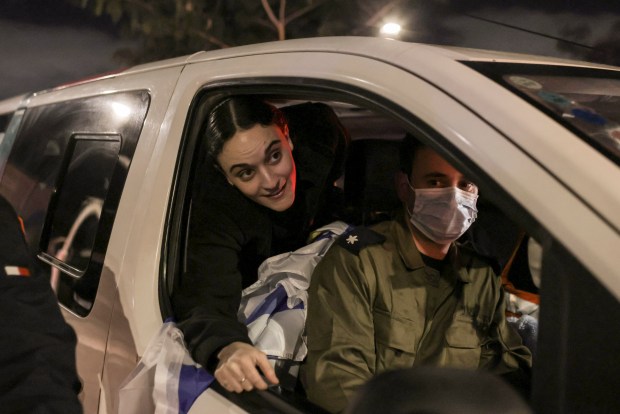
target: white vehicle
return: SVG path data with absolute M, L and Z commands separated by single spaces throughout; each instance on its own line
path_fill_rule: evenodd
M 620 68 L 549 58 L 406 43 L 386 39 L 341 37 L 284 41 L 213 51 L 136 67 L 115 74 L 30 95 L 20 106 L 21 121 L 8 157 L 0 189 L 24 220 L 29 244 L 49 271 L 65 316 L 78 335 L 77 362 L 83 385 L 82 402 L 86 413 L 115 413 L 119 388 L 167 317 L 172 315 L 169 297 L 186 254 L 184 241 L 195 174 L 195 155 L 200 147 L 199 130 L 207 110 L 222 97 L 232 94 L 260 94 L 278 106 L 301 101 L 322 101 L 334 107 L 355 141 L 391 142 L 409 131 L 433 147 L 478 184 L 482 197 L 543 246 L 540 322 L 537 357 L 534 364 L 531 406 L 539 413 L 619 412 L 620 313 Z M 213 385 L 196 402 L 190 412 L 316 412 L 300 394 L 271 391 L 232 395 Z M 357 175 L 344 176 L 344 199 L 357 209 L 361 222 L 396 207 L 388 195 L 375 196 L 384 205 L 374 205 Z M 367 158 L 380 164 L 371 179 L 395 170 L 394 158 L 374 149 Z M 391 188 L 390 178 L 380 188 Z
M 0 103 L 0 177 L 6 161 L 6 158 L 12 145 L 12 140 L 15 135 L 16 129 L 19 124 L 22 112 L 16 116 L 12 124 L 11 121 L 16 110 L 27 95 L 23 94 L 1 100 Z M 8 132 L 10 138 L 5 141 L 5 136 Z
M 23 94 L 0 100 L 0 134 L 4 134 L 6 131 L 9 123 L 14 112 L 19 106 L 19 105 L 24 99 L 27 95 Z

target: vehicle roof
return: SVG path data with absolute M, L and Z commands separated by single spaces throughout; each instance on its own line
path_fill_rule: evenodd
M 6 114 L 14 112 L 20 105 L 22 101 L 26 98 L 28 94 L 21 94 L 1 100 L 0 101 L 0 114 Z
M 187 62 L 194 62 L 248 55 L 300 51 L 333 52 L 346 53 L 371 57 L 383 60 L 406 51 L 418 51 L 435 55 L 440 58 L 458 61 L 489 61 L 523 63 L 532 63 L 577 66 L 606 69 L 620 70 L 618 67 L 568 59 L 479 49 L 406 42 L 391 39 L 372 37 L 344 37 L 329 37 L 298 39 L 263 43 L 205 52 L 199 52 L 189 57 Z
M 458 61 L 487 61 L 565 65 L 607 69 L 620 70 L 618 67 L 568 59 L 479 49 L 405 42 L 390 39 L 371 37 L 345 37 L 328 37 L 299 39 L 262 43 L 217 50 L 198 52 L 185 58 L 185 62 L 189 63 L 248 55 L 301 51 L 332 52 L 346 53 L 384 59 L 406 51 L 422 51 L 426 54 L 433 54 L 440 58 Z M 148 68 L 150 64 L 133 67 L 129 71 L 142 70 Z M 165 61 L 161 63 L 176 63 L 173 61 Z
M 199 62 L 224 59 L 245 56 L 297 52 L 309 52 L 342 53 L 370 57 L 375 59 L 389 62 L 395 60 L 396 56 L 406 52 L 419 53 L 423 60 L 436 59 L 438 63 L 449 61 L 476 61 L 542 64 L 596 68 L 620 71 L 619 67 L 574 60 L 533 55 L 487 50 L 406 42 L 390 39 L 370 37 L 325 37 L 298 39 L 260 43 L 208 51 L 202 51 L 189 55 L 139 65 L 120 71 L 59 86 L 50 90 L 64 89 L 76 84 L 81 84 L 114 77 Z M 42 91 L 36 94 L 41 94 L 49 91 Z

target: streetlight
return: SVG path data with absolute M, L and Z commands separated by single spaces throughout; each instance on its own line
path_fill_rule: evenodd
M 393 38 L 398 36 L 401 30 L 401 28 L 400 24 L 393 22 L 387 22 L 382 26 L 380 30 L 380 34 L 384 36 L 384 37 Z

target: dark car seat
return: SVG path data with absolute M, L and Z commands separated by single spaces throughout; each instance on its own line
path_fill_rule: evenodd
M 313 227 L 317 227 L 342 218 L 343 201 L 342 190 L 334 184 L 342 175 L 344 170 L 346 151 L 351 140 L 348 132 L 332 108 L 324 103 L 314 102 L 303 103 L 287 106 L 281 108 L 288 122 L 289 134 L 294 146 L 293 153 L 298 172 L 302 170 L 305 174 L 298 177 L 298 188 L 303 188 L 309 211 L 315 211 Z
M 353 141 L 349 147 L 345 168 L 344 193 L 346 214 L 345 218 L 349 223 L 359 225 L 368 225 L 393 218 L 395 212 L 400 208 L 401 204 L 395 189 L 395 175 L 399 168 L 399 140 L 369 139 L 361 139 Z

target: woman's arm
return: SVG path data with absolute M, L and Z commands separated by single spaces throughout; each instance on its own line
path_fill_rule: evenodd
M 270 232 L 269 222 L 264 216 L 231 188 L 221 188 L 211 197 L 198 197 L 194 200 L 189 228 L 186 267 L 178 286 L 173 294 L 173 306 L 178 324 L 183 333 L 189 349 L 195 360 L 212 371 L 222 362 L 222 355 L 230 356 L 238 353 L 223 351 L 231 344 L 249 345 L 244 350 L 253 349 L 252 358 L 258 360 L 257 351 L 251 345 L 246 326 L 238 320 L 237 315 L 242 289 L 256 280 L 256 267 L 269 254 Z M 258 380 L 257 387 L 262 385 Z

